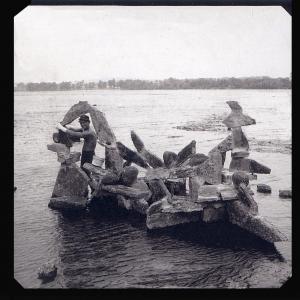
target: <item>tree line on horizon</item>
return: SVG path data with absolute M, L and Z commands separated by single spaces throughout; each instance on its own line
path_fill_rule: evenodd
M 79 90 L 117 89 L 128 90 L 154 90 L 167 89 L 165 90 L 174 89 L 291 89 L 291 82 L 290 78 L 274 78 L 263 76 L 264 77 L 222 78 L 209 78 L 187 79 L 180 79 L 170 78 L 162 80 L 143 80 L 135 79 L 117 80 L 113 79 L 105 81 L 92 82 L 78 81 L 74 82 L 68 81 L 58 82 L 60 83 L 52 82 L 33 82 L 25 83 L 21 82 L 14 85 L 14 91 L 56 91 Z

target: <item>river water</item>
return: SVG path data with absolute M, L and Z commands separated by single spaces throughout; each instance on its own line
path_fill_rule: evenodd
M 291 199 L 278 198 L 278 190 L 291 187 L 291 154 L 289 150 L 291 137 L 291 90 L 203 90 L 115 91 L 94 91 L 42 92 L 16 92 L 14 102 L 14 184 L 17 188 L 14 194 L 14 276 L 24 288 L 125 288 L 129 287 L 166 288 L 259 288 L 280 287 L 291 274 Z M 250 182 L 261 214 L 288 236 L 289 241 L 274 246 L 262 243 L 234 228 L 223 229 L 218 226 L 211 226 L 209 235 L 201 228 L 195 226 L 153 234 L 147 232 L 144 221 L 133 217 L 96 215 L 88 212 L 81 217 L 69 217 L 47 207 L 60 165 L 55 153 L 48 151 L 46 145 L 52 143 L 52 134 L 68 109 L 80 100 L 86 100 L 104 113 L 118 140 L 134 150 L 129 131 L 134 130 L 143 140 L 147 148 L 161 157 L 165 150 L 177 152 L 194 139 L 197 143 L 197 152 L 206 153 L 229 134 L 220 121 L 231 111 L 225 101 L 236 100 L 241 104 L 245 113 L 256 119 L 256 125 L 243 127 L 250 144 L 250 157 L 272 168 L 271 175 L 258 175 L 258 179 Z M 43 284 L 37 277 L 37 270 L 44 262 L 54 261 L 58 268 L 58 275 L 54 281 Z M 256 183 L 268 183 L 272 189 L 272 194 L 261 194 L 256 192 Z M 103 157 L 104 149 L 97 144 L 96 154 Z M 75 143 L 74 150 L 80 151 L 83 143 Z M 202 124 L 190 131 L 188 126 Z M 228 168 L 230 153 L 225 163 Z

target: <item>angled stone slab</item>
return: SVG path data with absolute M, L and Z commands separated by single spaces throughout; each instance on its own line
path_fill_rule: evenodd
M 171 199 L 172 195 L 171 194 L 164 183 L 162 179 L 158 178 L 156 178 L 148 181 L 148 183 L 150 190 L 152 194 L 151 199 L 149 199 L 149 203 L 153 203 L 158 201 L 165 197 L 166 197 L 169 199 Z
M 98 167 L 90 163 L 84 163 L 83 168 L 88 171 L 92 173 L 97 174 L 103 176 L 104 176 L 109 173 L 109 171 L 100 167 Z
M 83 170 L 74 163 L 73 164 L 61 166 L 58 174 L 52 194 L 52 197 L 73 196 L 84 196 L 90 179 Z
M 144 144 L 138 135 L 133 131 L 131 131 L 131 138 L 135 147 L 140 154 L 148 163 L 152 168 L 156 168 L 163 167 L 164 165 L 163 161 L 158 157 L 149 151 L 145 148 Z
M 119 151 L 120 156 L 124 159 L 130 162 L 132 162 L 144 168 L 149 168 L 149 166 L 145 159 L 138 153 L 134 151 L 133 151 L 120 142 L 117 142 L 117 147 Z
M 85 114 L 89 112 L 91 107 L 88 103 L 87 101 L 79 101 L 79 102 L 71 107 L 65 115 L 63 119 L 60 123 L 64 126 L 71 123 L 72 122 L 77 118 L 81 116 L 79 115 Z
M 177 157 L 176 166 L 178 166 L 194 154 L 196 153 L 196 142 L 197 141 L 193 140 L 191 142 L 180 151 L 178 153 Z
M 226 103 L 228 104 L 231 109 L 231 112 L 228 117 L 223 120 L 223 123 L 229 128 L 231 128 L 256 124 L 256 121 L 252 118 L 247 115 L 243 114 L 243 112 L 242 108 L 237 101 L 227 101 Z
M 272 243 L 282 241 L 288 241 L 287 237 L 277 228 L 265 218 L 258 215 L 254 215 L 250 213 L 248 207 L 240 201 L 233 201 L 227 203 L 227 211 L 229 218 L 229 222 L 238 226 L 257 236 L 266 241 Z
M 59 210 L 76 211 L 85 210 L 87 205 L 87 199 L 86 197 L 78 196 L 61 196 L 63 197 L 59 197 L 51 198 L 49 204 L 48 202 L 48 207 L 54 209 Z

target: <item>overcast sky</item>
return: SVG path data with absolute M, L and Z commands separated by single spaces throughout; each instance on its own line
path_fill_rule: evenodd
M 15 71 L 15 82 L 61 81 L 123 79 L 162 79 L 171 77 L 178 78 L 262 76 L 287 77 L 291 76 L 291 17 L 282 7 L 163 7 L 73 6 L 29 6 L 15 17 L 14 25 L 15 43 L 14 55 Z

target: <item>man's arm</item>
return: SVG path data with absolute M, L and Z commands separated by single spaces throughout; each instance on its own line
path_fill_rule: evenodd
M 81 128 L 76 128 L 69 125 L 64 126 L 68 129 L 66 130 L 71 130 L 75 132 L 81 132 L 84 130 Z

